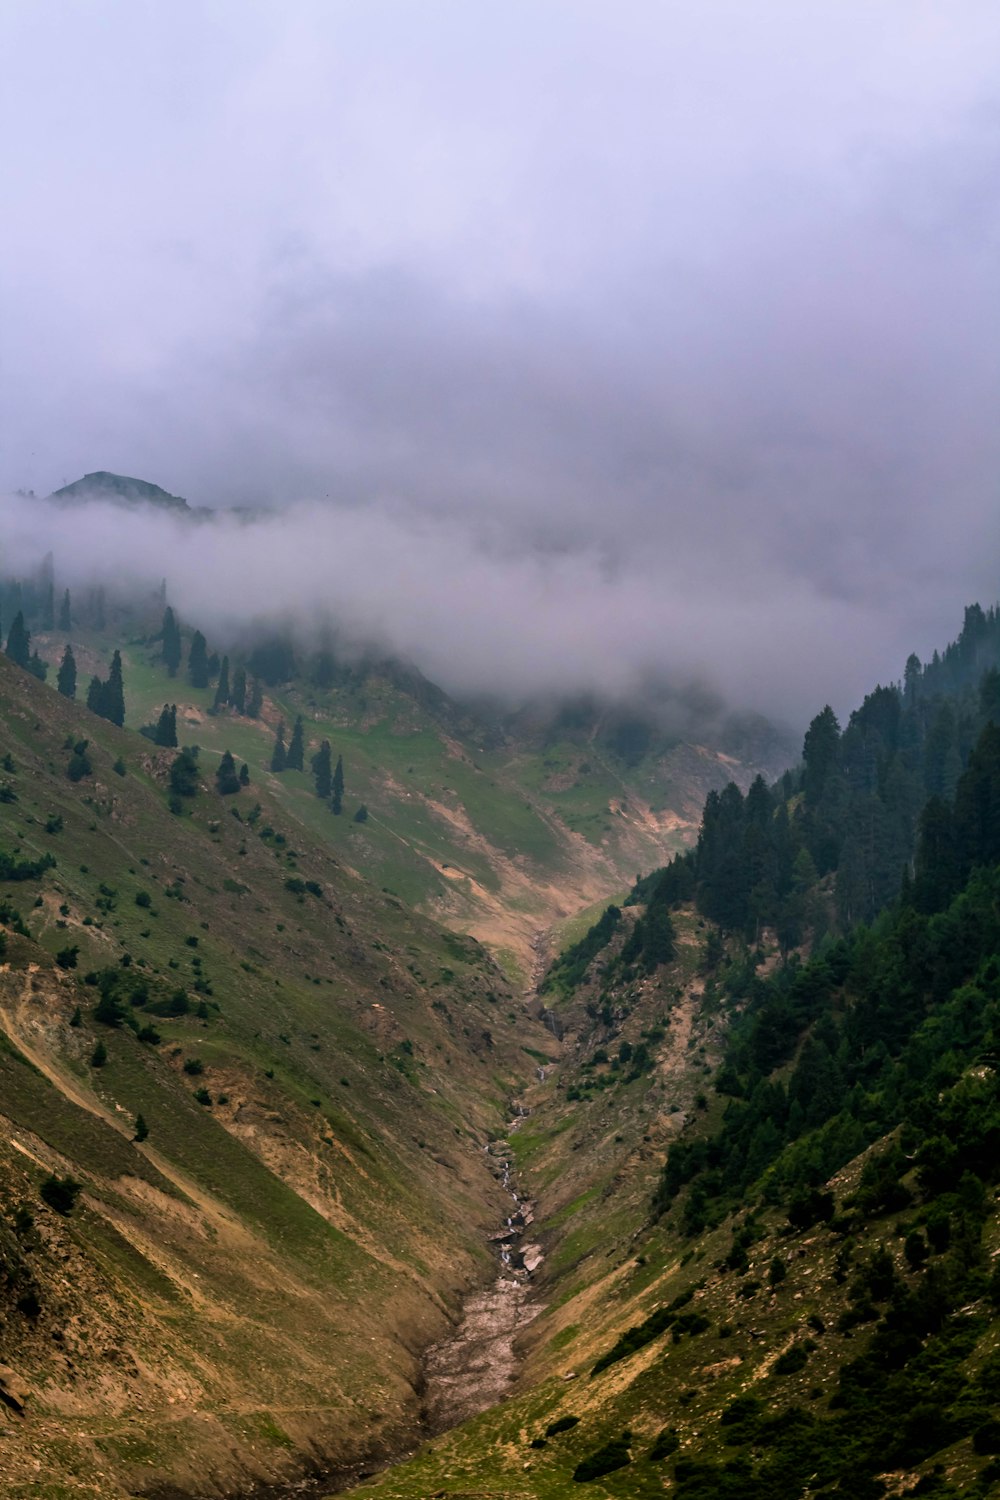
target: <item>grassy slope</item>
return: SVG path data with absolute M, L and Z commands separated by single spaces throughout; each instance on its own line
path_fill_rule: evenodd
M 3 776 L 18 800 L 0 804 L 0 846 L 26 860 L 51 851 L 58 863 L 39 880 L 4 885 L 2 894 L 22 911 L 31 939 L 11 936 L 0 980 L 1 1220 L 9 1226 L 20 1201 L 35 1213 L 7 1281 L 3 1357 L 34 1390 L 28 1422 L 16 1423 L 7 1493 L 41 1494 L 33 1461 L 41 1455 L 57 1495 L 73 1480 L 99 1494 L 167 1472 L 184 1483 L 274 1469 L 295 1449 L 355 1455 L 359 1439 L 390 1443 L 414 1420 L 415 1351 L 443 1329 L 446 1305 L 488 1265 L 482 1241 L 500 1205 L 480 1147 L 499 1128 L 525 1068 L 524 1036 L 532 1031 L 490 958 L 473 941 L 445 935 L 351 873 L 260 787 L 223 800 L 206 786 L 181 818 L 168 813 L 162 783 L 166 753 L 68 703 L 0 659 L 3 747 L 15 768 Z M 80 982 L 87 971 L 119 966 L 130 955 L 125 977 L 146 979 L 153 1009 L 181 985 L 208 1013 L 155 1017 L 158 1047 L 92 1019 L 97 990 Z M 68 1220 L 39 1204 L 38 1184 L 48 1170 L 75 1175 L 86 1191 Z M 74 786 L 65 776 L 67 738 L 89 737 L 93 774 Z M 37 1321 L 12 1310 L 29 1284 L 42 1301 Z M 63 971 L 51 957 L 71 944 L 80 947 L 78 969 Z M 321 897 L 286 890 L 288 878 L 317 881 Z M 138 1112 L 151 1126 L 145 1144 L 130 1141 Z M 88 1063 L 98 1036 L 110 1054 L 101 1070 Z M 195 1088 L 207 1088 L 212 1105 L 197 1103 Z M 257 832 L 245 820 L 258 799 Z
M 128 725 L 155 721 L 165 699 L 178 704 L 178 736 L 214 754 L 225 748 L 249 764 L 256 781 L 264 780 L 287 813 L 329 843 L 341 858 L 373 883 L 458 931 L 475 933 L 501 958 L 512 977 L 523 979 L 531 966 L 531 944 L 539 931 L 631 882 L 637 870 L 653 867 L 692 836 L 707 791 L 733 777 L 745 785 L 761 767 L 751 750 L 742 765 L 717 749 L 662 742 L 635 766 L 626 767 L 596 743 L 511 738 L 499 747 L 470 721 L 377 672 L 347 679 L 327 691 L 303 684 L 267 693 L 261 721 L 210 712 L 215 688 L 192 689 L 181 673 L 172 681 L 161 667 L 158 646 L 136 638 L 123 648 Z M 308 756 L 327 737 L 346 765 L 345 815 L 335 819 L 313 795 Z M 271 778 L 268 769 L 277 722 L 290 726 L 299 712 L 306 724 L 306 770 Z M 73 636 L 83 685 L 92 671 L 105 672 L 112 638 L 79 631 Z M 62 637 L 40 637 L 34 642 L 54 664 L 62 654 Z M 765 772 L 781 770 L 772 744 L 761 748 Z M 368 823 L 356 825 L 352 816 L 361 802 L 370 810 Z
M 846 1266 L 857 1267 L 882 1246 L 888 1246 L 901 1284 L 916 1289 L 920 1278 L 902 1254 L 906 1215 L 882 1213 L 847 1234 L 833 1226 L 792 1232 L 781 1210 L 763 1208 L 745 1270 L 725 1267 L 739 1215 L 693 1241 L 683 1239 L 668 1219 L 654 1224 L 648 1208 L 669 1143 L 681 1129 L 711 1130 L 726 1105 L 706 1084 L 720 1058 L 725 1020 L 697 972 L 704 924 L 681 913 L 678 958 L 616 1007 L 614 1038 L 582 1008 L 597 991 L 585 989 L 561 1007 L 566 1030 L 564 1061 L 527 1098 L 535 1113 L 510 1140 L 524 1179 L 538 1198 L 540 1238 L 548 1252 L 539 1292 L 546 1305 L 525 1336 L 526 1362 L 517 1393 L 500 1406 L 430 1443 L 408 1463 L 350 1492 L 376 1500 L 413 1500 L 428 1495 L 566 1500 L 582 1493 L 573 1469 L 602 1445 L 628 1431 L 632 1463 L 589 1483 L 586 1492 L 615 1497 L 654 1496 L 671 1491 L 674 1465 L 683 1460 L 724 1464 L 750 1452 L 758 1461 L 767 1447 L 731 1445 L 736 1432 L 719 1419 L 736 1398 L 755 1395 L 772 1415 L 797 1407 L 820 1421 L 832 1419 L 839 1370 L 865 1349 L 871 1327 L 837 1329 L 850 1303 Z M 593 1364 L 612 1349 L 624 1332 L 689 1293 L 682 1310 L 706 1321 L 692 1333 L 664 1331 L 638 1350 L 592 1376 Z M 621 1070 L 591 1060 L 600 1045 L 613 1057 L 621 1040 L 635 1042 L 659 1024 L 665 1030 L 653 1072 L 633 1082 L 614 1081 Z M 934 1455 L 956 1493 L 972 1492 L 983 1464 L 967 1438 Z M 1000 1350 L 1000 1328 L 988 1319 L 963 1367 L 972 1375 Z M 857 1188 L 866 1153 L 830 1180 L 839 1204 Z M 779 1357 L 794 1346 L 808 1353 L 802 1368 L 786 1375 L 775 1368 Z M 886 1478 L 891 1494 L 914 1484 L 931 1462 Z M 983 1238 L 988 1255 L 1000 1255 L 1000 1222 L 995 1207 Z M 650 1456 L 663 1430 L 673 1429 L 677 1449 L 659 1460 Z M 578 1424 L 534 1446 L 551 1423 L 569 1416 Z M 769 1269 L 778 1256 L 786 1277 L 772 1288 Z

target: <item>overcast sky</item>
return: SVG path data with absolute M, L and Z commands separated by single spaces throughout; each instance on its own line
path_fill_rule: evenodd
M 997 597 L 1000 520 L 1000 9 L 995 0 L 672 0 L 516 0 L 498 7 L 475 0 L 5 0 L 0 10 L 0 268 L 0 489 L 48 491 L 97 468 L 144 477 L 197 504 L 293 506 L 288 522 L 218 546 L 234 608 L 249 594 L 331 606 L 400 646 L 451 687 L 628 686 L 653 669 L 681 684 L 701 675 L 736 702 L 801 719 L 830 699 L 839 709 L 958 632 L 964 603 Z M 183 602 L 202 608 L 206 572 L 160 534 L 110 527 L 100 537 L 112 559 L 168 557 Z

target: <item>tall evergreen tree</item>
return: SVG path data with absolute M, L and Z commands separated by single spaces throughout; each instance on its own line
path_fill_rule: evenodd
M 177 748 L 176 715 L 176 705 L 170 705 L 164 704 L 154 734 L 154 743 L 160 746 L 173 748 Z
M 164 662 L 171 677 L 175 676 L 180 665 L 182 653 L 180 632 L 173 609 L 168 605 L 164 613 L 161 633 L 162 641 L 162 654 Z
M 240 715 L 244 714 L 246 710 L 247 676 L 244 666 L 238 666 L 233 674 L 229 702 Z
M 342 813 L 342 804 L 344 788 L 344 781 L 342 756 L 338 756 L 332 779 L 331 800 L 331 807 L 334 814 L 338 816 Z
M 125 715 L 125 705 L 121 658 L 117 648 L 113 654 L 109 676 L 106 686 L 105 709 L 104 716 L 120 727 L 124 725 Z
M 55 627 L 54 583 L 50 576 L 44 583 L 41 613 L 41 627 L 44 632 L 51 632 Z
M 286 755 L 286 769 L 302 771 L 304 763 L 304 736 L 302 715 L 298 715 L 296 719 Z
M 319 749 L 311 758 L 311 768 L 315 779 L 316 795 L 324 801 L 330 797 L 332 788 L 331 748 L 329 741 L 324 739 Z
M 246 715 L 255 719 L 259 717 L 263 707 L 263 697 L 260 679 L 253 677 L 246 707 Z
M 221 795 L 228 795 L 240 792 L 241 784 L 232 755 L 228 749 L 223 752 L 216 774 L 217 789 Z
M 195 630 L 192 638 L 188 662 L 188 674 L 191 685 L 197 688 L 204 688 L 208 686 L 209 679 L 207 643 L 205 638 L 200 630 Z
M 229 659 L 227 655 L 223 657 L 213 706 L 215 711 L 229 704 L 230 698 L 229 665 Z
M 282 772 L 286 769 L 287 761 L 287 753 L 284 736 L 285 727 L 284 722 L 280 720 L 270 762 L 270 768 L 272 772 Z
M 72 628 L 71 605 L 71 597 L 68 587 L 64 592 L 59 614 L 58 623 L 58 627 L 60 631 L 68 633 Z
M 67 643 L 60 666 L 57 680 L 58 692 L 69 699 L 74 699 L 76 695 L 77 677 L 77 670 L 71 645 Z
M 30 634 L 26 628 L 22 611 L 18 610 L 13 620 L 6 644 L 6 653 L 10 659 L 25 670 L 29 669 L 31 653 L 30 642 Z
M 106 685 L 99 676 L 94 675 L 89 682 L 87 696 L 87 706 L 90 711 L 103 717 L 103 708 L 105 700 L 104 695 Z

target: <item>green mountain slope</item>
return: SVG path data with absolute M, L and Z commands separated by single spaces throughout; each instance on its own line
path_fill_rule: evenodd
M 1000 1276 L 1000 1152 L 1000 735 L 989 714 L 995 674 L 988 658 L 977 690 L 973 673 L 952 685 L 954 723 L 986 721 L 947 800 L 931 800 L 919 822 L 914 877 L 871 925 L 819 935 L 836 920 L 835 871 L 808 889 L 806 945 L 793 953 L 775 931 L 737 917 L 724 932 L 690 903 L 718 900 L 717 867 L 701 854 L 637 888 L 632 906 L 610 912 L 552 968 L 547 993 L 564 1029 L 563 1058 L 527 1098 L 534 1111 L 510 1141 L 538 1207 L 538 1235 L 547 1251 L 539 1292 L 546 1304 L 525 1334 L 526 1363 L 520 1393 L 359 1491 L 384 1500 L 430 1494 L 568 1497 L 588 1483 L 597 1494 L 760 1497 L 992 1494 L 1000 1483 Z M 792 777 L 793 818 L 810 816 Z M 940 722 L 940 680 L 926 723 Z
M 229 1488 L 297 1467 L 308 1453 L 349 1460 L 407 1437 L 418 1416 L 419 1351 L 446 1327 L 446 1312 L 463 1286 L 487 1273 L 485 1238 L 503 1203 L 481 1147 L 500 1128 L 528 1065 L 523 1045 L 545 1048 L 549 1034 L 518 1012 L 500 972 L 476 942 L 445 935 L 348 871 L 256 785 L 223 799 L 207 769 L 178 817 L 167 809 L 168 752 L 85 713 L 0 657 L 4 757 L 0 806 L 5 942 L 0 982 L 0 1222 L 3 1238 L 3 1355 L 11 1390 L 29 1390 L 22 1417 L 8 1402 L 6 1494 L 118 1493 L 162 1483 Z M 73 1178 L 83 1190 L 68 1216 L 41 1200 L 48 1177 Z M 90 773 L 73 782 L 66 768 L 85 737 Z M 38 1460 L 52 1476 L 49 1490 L 38 1489 Z M 140 1114 L 149 1136 L 135 1140 Z

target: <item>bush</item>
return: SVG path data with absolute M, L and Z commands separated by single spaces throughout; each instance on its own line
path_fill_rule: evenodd
M 624 1467 L 631 1462 L 629 1447 L 631 1439 L 630 1434 L 624 1433 L 621 1438 L 612 1440 L 602 1446 L 579 1463 L 573 1473 L 572 1477 L 575 1482 L 588 1482 Z
M 65 970 L 73 969 L 77 967 L 78 955 L 80 950 L 78 945 L 72 945 L 59 950 L 55 955 L 55 961 L 58 966 Z
M 569 1415 L 558 1419 L 549 1424 L 545 1430 L 545 1436 L 548 1438 L 569 1430 L 579 1424 L 580 1419 L 575 1416 Z
M 42 1200 L 57 1212 L 65 1216 L 70 1214 L 82 1189 L 82 1185 L 70 1176 L 59 1177 L 51 1173 L 42 1183 L 39 1190 Z
M 183 1071 L 187 1074 L 193 1076 L 201 1075 L 204 1071 L 204 1066 L 201 1060 L 197 1058 L 189 1058 L 184 1060 Z

